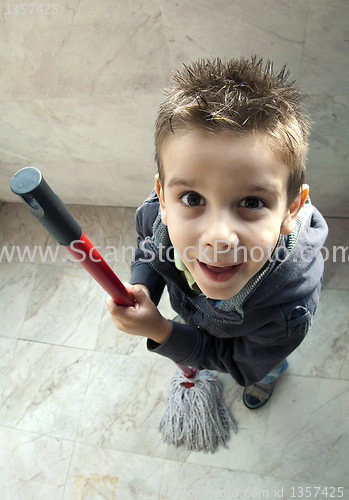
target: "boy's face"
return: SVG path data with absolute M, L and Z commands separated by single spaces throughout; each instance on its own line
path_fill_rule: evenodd
M 167 225 L 172 244 L 179 250 L 181 258 L 203 293 L 213 299 L 227 299 L 238 293 L 254 274 L 258 272 L 268 259 L 277 243 L 280 233 L 289 234 L 293 229 L 298 211 L 305 200 L 304 193 L 299 195 L 289 209 L 287 205 L 287 188 L 290 170 L 271 150 L 268 140 L 262 136 L 249 134 L 238 138 L 231 132 L 224 132 L 214 135 L 198 130 L 181 131 L 167 138 L 161 150 L 161 155 L 165 181 L 163 187 L 156 181 L 156 187 L 160 202 L 162 221 Z

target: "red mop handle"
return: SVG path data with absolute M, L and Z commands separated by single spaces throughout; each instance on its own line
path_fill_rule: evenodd
M 197 370 L 193 368 L 181 365 L 180 365 L 177 363 L 176 363 L 178 367 L 182 370 L 186 378 L 191 379 L 189 378 L 194 378 L 197 372 Z
M 113 299 L 117 304 L 125 306 L 133 306 L 135 302 L 132 296 L 83 233 L 81 228 L 67 208 L 46 182 L 39 170 L 33 167 L 25 167 L 17 172 L 12 178 L 10 186 L 12 191 L 22 198 L 30 212 L 60 245 L 64 246 L 104 289 Z
M 80 239 L 73 242 L 70 245 L 65 247 L 101 286 L 113 299 L 117 304 L 125 306 L 134 306 L 134 299 L 99 253 L 85 235 L 82 232 Z

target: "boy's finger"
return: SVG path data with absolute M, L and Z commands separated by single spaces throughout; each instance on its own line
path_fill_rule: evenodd
M 143 286 L 138 284 L 132 285 L 128 283 L 124 283 L 124 285 L 128 292 L 136 299 L 136 297 L 137 295 L 140 299 L 141 301 L 142 293 L 143 292 L 145 296 L 150 298 L 150 295 L 148 290 L 145 290 Z
M 128 285 L 130 286 L 126 287 L 128 290 L 132 295 L 137 303 L 141 305 L 145 301 L 150 300 L 147 294 L 146 293 L 140 286 L 136 285 Z
M 111 296 L 107 296 L 106 301 L 106 305 L 108 310 L 110 314 L 114 314 L 117 312 L 118 306 L 112 298 Z
M 128 291 L 132 294 L 134 290 L 141 288 L 149 298 L 151 298 L 149 289 L 144 285 L 142 284 L 137 284 L 131 285 L 128 283 L 124 283 L 125 286 Z

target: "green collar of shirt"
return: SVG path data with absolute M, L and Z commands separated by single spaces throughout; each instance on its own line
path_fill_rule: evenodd
M 197 292 L 198 290 L 197 285 L 194 289 L 195 281 L 191 274 L 186 267 L 178 254 L 178 253 L 175 248 L 174 250 L 175 262 L 174 262 L 176 267 L 179 271 L 183 272 L 186 279 L 191 289 Z

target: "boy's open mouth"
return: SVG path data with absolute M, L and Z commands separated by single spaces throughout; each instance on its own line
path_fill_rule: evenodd
M 235 265 L 223 266 L 204 264 L 203 262 L 197 261 L 202 271 L 207 278 L 213 281 L 219 282 L 223 282 L 228 280 L 234 276 L 238 272 L 242 265 L 242 263 Z

